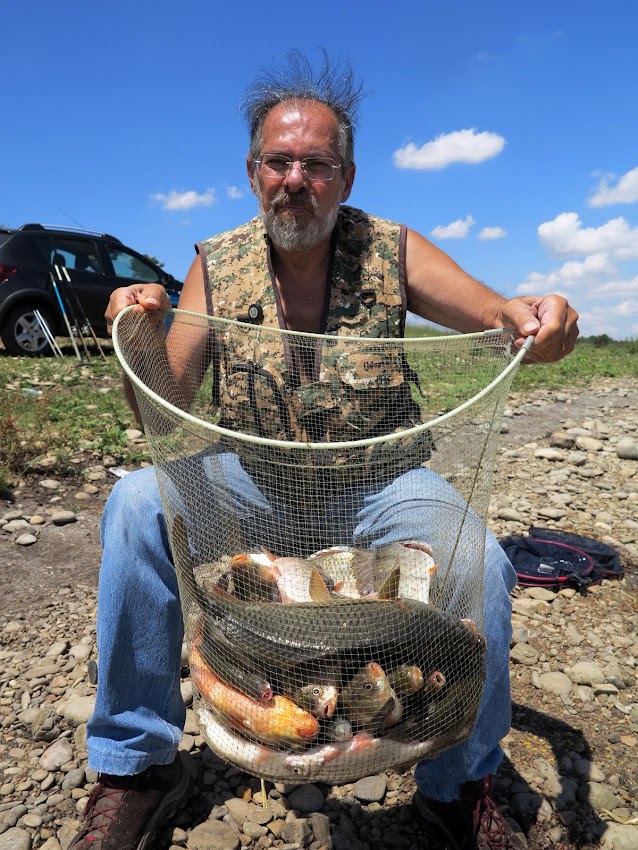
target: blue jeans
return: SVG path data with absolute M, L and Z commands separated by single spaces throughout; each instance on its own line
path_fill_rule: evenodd
M 131 473 L 117 483 L 105 507 L 102 522 L 103 557 L 99 581 L 97 633 L 98 637 L 99 677 L 95 710 L 87 729 L 89 766 L 96 771 L 120 775 L 136 774 L 151 765 L 171 763 L 181 738 L 186 713 L 179 687 L 183 627 L 176 573 L 171 558 L 169 538 L 155 470 L 148 468 Z M 415 781 L 424 794 L 444 802 L 458 798 L 460 784 L 495 772 L 503 756 L 499 743 L 510 729 L 509 647 L 511 632 L 510 592 L 516 581 L 514 570 L 495 538 L 487 532 L 484 571 L 484 625 L 488 649 L 486 682 L 474 730 L 468 739 L 436 757 L 417 764 Z M 334 521 L 334 535 L 326 542 L 374 545 L 397 540 L 418 539 L 430 542 L 439 557 L 446 546 L 437 510 L 462 510 L 463 503 L 455 489 L 426 468 L 405 473 L 379 491 L 336 497 L 324 515 Z M 215 456 L 208 476 L 205 465 L 190 491 L 197 492 L 201 505 L 202 489 L 208 487 L 212 498 L 220 498 L 213 467 L 222 465 L 225 482 L 233 481 L 231 490 L 224 495 L 224 511 L 232 511 L 241 525 L 244 545 L 263 543 L 282 553 L 282 541 L 263 541 L 264 519 L 275 528 L 285 527 L 291 509 L 276 522 L 279 507 L 275 499 L 267 500 L 233 454 Z M 188 502 L 188 493 L 178 497 Z M 172 486 L 162 478 L 164 487 Z

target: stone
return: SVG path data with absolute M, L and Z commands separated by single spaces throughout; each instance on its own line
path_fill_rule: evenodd
M 71 746 L 67 738 L 60 738 L 51 745 L 40 757 L 40 763 L 43 769 L 50 771 L 54 771 L 59 769 L 64 765 L 72 760 L 73 754 Z
M 384 799 L 387 788 L 385 776 L 372 776 L 363 778 L 357 781 L 354 786 L 353 791 L 354 797 L 364 803 L 375 802 L 380 802 Z
M 557 695 L 569 694 L 572 687 L 572 682 L 568 675 L 561 672 L 547 672 L 539 674 L 539 682 L 541 688 Z
M 30 833 L 20 828 L 12 827 L 0 835 L 0 850 L 31 850 L 32 846 L 32 841 Z
M 528 644 L 520 643 L 514 646 L 510 651 L 510 658 L 513 662 L 529 666 L 537 665 L 539 658 L 539 654 L 537 650 Z
M 616 446 L 616 453 L 619 458 L 630 460 L 638 460 L 638 442 L 630 437 L 620 439 Z
M 577 796 L 580 801 L 587 802 L 595 812 L 600 813 L 603 809 L 612 810 L 618 805 L 618 799 L 610 787 L 606 784 L 595 782 L 586 782 L 579 789 Z
M 237 850 L 241 844 L 237 830 L 220 820 L 208 820 L 203 823 L 197 825 L 190 831 L 186 845 L 189 850 Z
M 582 661 L 573 665 L 568 671 L 569 676 L 574 683 L 579 684 L 591 685 L 603 683 L 607 680 L 605 674 L 600 666 L 594 662 Z
M 324 804 L 324 796 L 320 789 L 315 785 L 311 784 L 307 784 L 298 787 L 288 795 L 288 800 L 290 807 L 304 814 L 319 811 L 321 810 Z
M 77 520 L 77 516 L 74 511 L 64 510 L 56 511 L 51 514 L 51 520 L 54 525 L 61 526 L 78 521 Z

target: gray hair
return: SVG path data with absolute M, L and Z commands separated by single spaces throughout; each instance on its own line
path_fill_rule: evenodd
M 286 101 L 307 100 L 322 103 L 336 115 L 339 128 L 339 148 L 344 164 L 344 175 L 354 164 L 354 132 L 357 112 L 362 96 L 362 83 L 355 80 L 354 73 L 348 60 L 332 66 L 326 50 L 321 49 L 323 60 L 320 68 L 315 72 L 309 59 L 296 49 L 287 54 L 288 67 L 283 69 L 262 70 L 256 80 L 246 91 L 241 108 L 249 127 L 250 138 L 249 157 L 253 159 L 257 158 L 261 150 L 263 126 L 268 113 L 278 104 Z

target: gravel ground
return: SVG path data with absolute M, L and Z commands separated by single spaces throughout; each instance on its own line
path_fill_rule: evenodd
M 512 730 L 503 743 L 507 755 L 496 779 L 495 796 L 505 814 L 517 823 L 532 850 L 540 848 L 638 850 L 638 425 L 636 419 L 638 382 L 604 380 L 586 392 L 546 393 L 530 399 L 513 395 L 506 416 L 490 508 L 490 527 L 498 534 L 518 533 L 535 524 L 597 537 L 619 549 L 626 572 L 624 580 L 606 581 L 582 595 L 573 591 L 515 590 L 511 671 L 514 705 Z M 95 654 L 96 581 L 99 564 L 99 514 L 115 478 L 106 458 L 103 466 L 79 469 L 76 479 L 56 480 L 44 466 L 24 481 L 15 501 L 0 510 L 0 591 L 3 597 L 0 632 L 0 850 L 59 849 L 68 845 L 96 777 L 86 768 L 85 727 L 95 695 L 86 671 Z M 267 800 L 262 799 L 259 781 L 219 761 L 203 743 L 190 708 L 181 750 L 192 779 L 188 800 L 159 834 L 153 848 L 203 850 L 247 848 L 430 848 L 438 850 L 437 842 L 426 834 L 409 804 L 414 788 L 412 774 L 387 772 L 346 786 L 266 784 Z M 192 687 L 185 667 L 182 691 L 190 706 Z

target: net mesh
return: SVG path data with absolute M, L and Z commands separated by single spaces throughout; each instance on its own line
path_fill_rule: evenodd
M 114 328 L 115 350 L 133 384 L 160 487 L 180 591 L 197 715 L 204 738 L 220 757 L 255 775 L 274 780 L 349 782 L 385 769 L 409 766 L 465 739 L 473 727 L 484 684 L 483 568 L 487 512 L 495 452 L 507 390 L 521 355 L 513 356 L 510 337 L 502 332 L 395 340 L 301 334 L 221 320 L 177 310 L 169 316 L 169 340 L 153 315 L 129 310 L 119 315 Z

